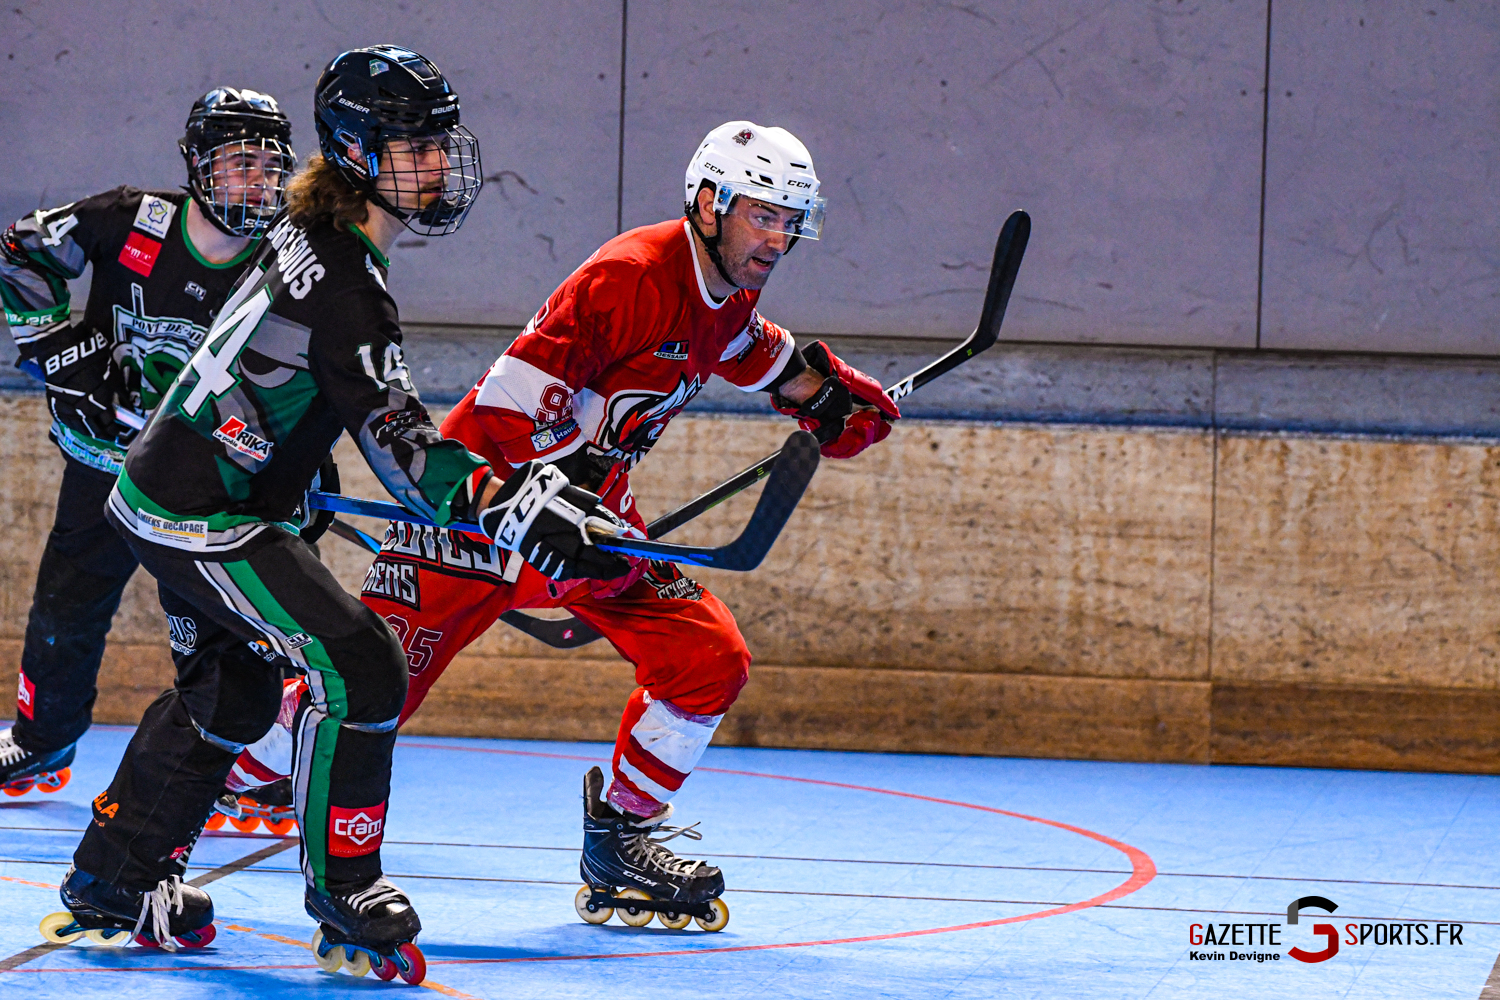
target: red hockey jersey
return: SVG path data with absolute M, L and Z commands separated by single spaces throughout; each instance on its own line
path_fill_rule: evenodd
M 609 241 L 562 283 L 509 348 L 443 422 L 442 432 L 490 461 L 498 476 L 529 460 L 555 461 L 582 448 L 620 465 L 601 492 L 631 507 L 628 492 L 616 489 L 624 474 L 651 449 L 669 422 L 715 373 L 748 392 L 762 389 L 783 370 L 795 346 L 790 333 L 757 315 L 758 290 L 739 290 L 719 304 L 708 293 L 685 218 L 632 230 Z

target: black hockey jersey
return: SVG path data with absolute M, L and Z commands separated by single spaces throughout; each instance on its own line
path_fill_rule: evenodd
M 196 552 L 238 551 L 277 524 L 288 529 L 319 466 L 343 431 L 348 431 L 387 490 L 408 508 L 443 524 L 471 516 L 471 497 L 490 467 L 458 442 L 442 438 L 415 392 L 402 356 L 397 307 L 385 287 L 388 260 L 357 230 L 342 230 L 327 221 L 303 231 L 285 217 L 272 228 L 239 286 L 131 449 L 108 508 L 126 529 L 147 540 Z
M 37 211 L 17 222 L 0 256 L 0 295 L 12 334 L 25 358 L 43 351 L 45 338 L 68 325 L 71 301 L 66 281 L 80 276 L 89 264 L 93 265 L 92 283 L 83 321 L 86 330 L 104 333 L 125 375 L 128 397 L 117 402 L 143 415 L 153 409 L 202 339 L 217 311 L 254 254 L 254 242 L 232 261 L 215 265 L 202 258 L 187 236 L 184 192 L 148 192 L 125 186 L 57 208 Z M 100 441 L 55 421 L 51 432 L 61 448 L 72 457 L 103 472 L 119 473 L 125 450 L 113 441 Z

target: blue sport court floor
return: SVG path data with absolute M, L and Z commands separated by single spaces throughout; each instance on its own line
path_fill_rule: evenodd
M 402 737 L 383 854 L 388 873 L 412 896 L 422 917 L 429 990 L 458 998 L 871 997 L 932 998 L 1479 998 L 1500 954 L 1500 778 L 1483 777 L 712 748 L 677 802 L 681 821 L 701 820 L 705 839 L 682 850 L 725 869 L 732 920 L 722 933 L 583 924 L 574 913 L 582 772 L 609 752 L 603 745 Z M 89 799 L 106 785 L 131 730 L 98 726 L 84 740 L 67 789 L 0 800 L 0 997 L 280 997 L 304 993 L 357 996 L 416 988 L 320 972 L 313 963 L 293 840 L 233 832 L 206 835 L 194 852 L 192 877 L 214 874 L 218 937 L 207 949 L 176 953 L 90 945 L 42 948 L 36 922 L 59 907 L 55 889 L 89 814 Z M 1337 909 L 1304 908 L 1296 926 L 1286 923 L 1289 902 L 1320 896 Z M 1338 953 L 1313 964 L 1293 958 L 1328 950 L 1319 923 L 1337 931 Z

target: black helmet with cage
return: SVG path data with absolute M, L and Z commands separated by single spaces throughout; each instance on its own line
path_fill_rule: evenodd
M 298 160 L 291 146 L 291 123 L 271 96 L 243 88 L 215 87 L 196 100 L 189 114 L 179 147 L 188 167 L 188 190 L 213 225 L 228 235 L 254 238 L 265 232 L 283 206 L 286 188 Z
M 350 184 L 419 235 L 445 235 L 460 228 L 483 184 L 477 139 L 460 123 L 460 101 L 433 62 L 408 48 L 384 44 L 343 52 L 328 64 L 317 83 L 314 111 L 321 152 Z

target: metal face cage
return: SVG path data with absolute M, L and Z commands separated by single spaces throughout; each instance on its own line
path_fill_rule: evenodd
M 393 136 L 386 141 L 377 159 L 377 169 L 373 181 L 374 193 L 384 206 L 392 210 L 412 232 L 426 236 L 446 235 L 459 229 L 477 197 L 483 182 L 478 140 L 462 125 L 454 125 L 436 133 L 419 136 Z
M 197 158 L 193 165 L 194 179 L 202 206 L 227 230 L 239 236 L 254 237 L 264 233 L 284 205 L 286 189 L 297 164 L 297 157 L 289 144 L 276 139 L 252 138 L 229 141 L 213 147 Z

